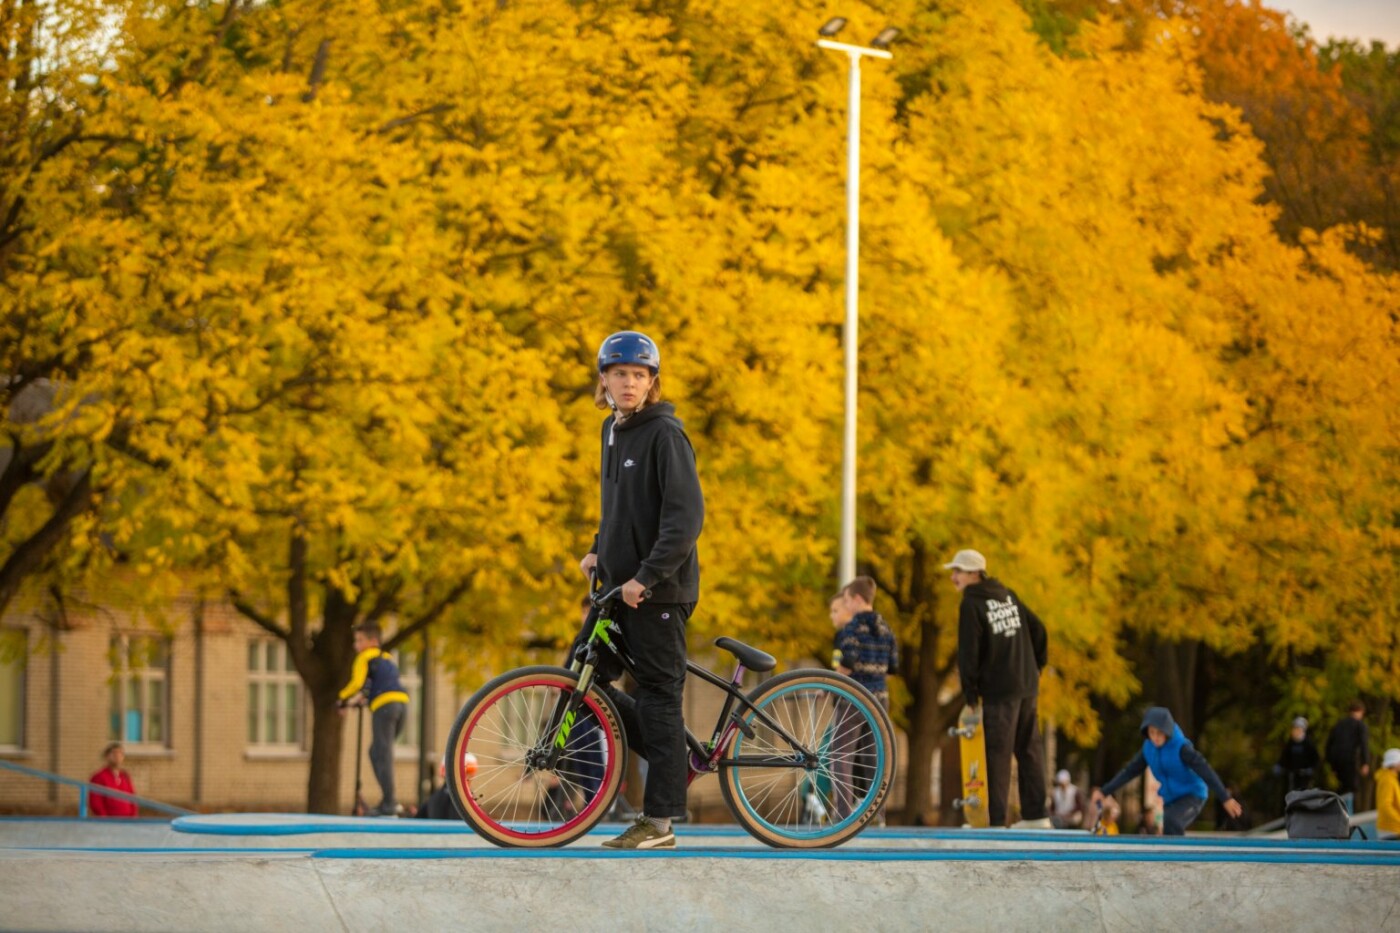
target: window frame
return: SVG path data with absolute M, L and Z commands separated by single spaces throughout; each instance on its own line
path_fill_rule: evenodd
M 405 662 L 398 665 L 400 683 L 411 700 L 421 700 L 423 695 L 421 687 L 422 675 L 422 651 L 405 647 L 397 648 L 395 660 Z M 400 734 L 395 738 L 394 749 L 396 760 L 417 760 L 421 750 L 420 718 L 414 705 L 411 701 L 406 712 L 406 720 Z M 412 664 L 407 663 L 411 657 Z
M 110 679 L 108 737 L 110 741 L 121 742 L 130 753 L 166 751 L 172 748 L 173 735 L 172 680 L 173 642 L 170 637 L 158 633 L 142 632 L 127 632 L 114 635 L 109 646 L 112 669 Z M 150 642 L 160 647 L 159 663 L 151 664 L 142 658 L 142 667 L 134 667 L 131 662 L 133 643 Z M 154 740 L 145 738 L 151 731 L 150 685 L 159 682 L 161 701 L 160 736 Z M 132 738 L 128 733 L 132 712 L 138 712 L 142 738 Z M 132 680 L 139 679 L 138 708 L 134 711 L 129 704 Z
M 251 637 L 246 643 L 245 664 L 245 709 L 244 740 L 247 754 L 258 756 L 300 754 L 307 751 L 308 731 L 308 713 L 307 690 L 292 662 L 287 644 L 280 639 Z M 264 705 L 269 687 L 277 688 L 271 692 L 276 704 L 273 721 L 277 726 L 278 736 L 271 740 L 266 736 L 269 711 Z M 295 688 L 295 711 L 290 719 L 285 697 L 288 686 Z M 267 665 L 269 645 L 278 656 L 281 667 L 274 670 Z M 291 741 L 283 739 L 281 734 L 289 722 L 295 723 L 296 735 Z M 255 651 L 260 663 L 259 667 L 252 666 Z

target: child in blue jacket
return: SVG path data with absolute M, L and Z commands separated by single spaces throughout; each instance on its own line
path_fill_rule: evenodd
M 1241 804 L 1234 799 L 1204 757 L 1184 735 L 1167 708 L 1154 706 L 1145 712 L 1141 728 L 1145 740 L 1140 751 L 1131 762 L 1100 789 L 1094 789 L 1090 802 L 1100 807 L 1104 799 L 1149 768 L 1160 784 L 1160 794 L 1164 802 L 1163 835 L 1184 835 L 1187 827 L 1196 819 L 1204 805 L 1209 791 L 1214 791 L 1222 801 L 1222 807 L 1230 816 L 1238 818 L 1242 812 Z

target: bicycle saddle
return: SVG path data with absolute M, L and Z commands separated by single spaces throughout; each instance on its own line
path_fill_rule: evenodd
M 773 670 L 776 666 L 776 661 L 771 655 L 726 636 L 716 639 L 715 645 L 734 654 L 739 661 L 747 668 L 757 673 L 763 673 Z

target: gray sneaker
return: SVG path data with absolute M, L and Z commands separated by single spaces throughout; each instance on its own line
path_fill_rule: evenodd
M 603 843 L 604 847 L 616 849 L 639 849 L 674 848 L 676 844 L 674 831 L 661 832 L 646 817 L 639 817 L 637 821 L 619 836 Z

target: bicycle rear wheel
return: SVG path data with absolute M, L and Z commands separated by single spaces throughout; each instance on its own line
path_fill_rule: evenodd
M 565 845 L 589 831 L 603 816 L 618 790 L 625 764 L 626 746 L 618 713 L 609 697 L 592 689 L 581 700 L 575 719 L 552 765 L 548 761 L 558 730 L 559 715 L 577 691 L 577 675 L 567 669 L 541 666 L 509 671 L 486 684 L 465 704 L 451 730 L 447 751 L 449 792 L 461 817 L 482 836 L 498 845 L 512 847 L 545 847 Z
M 859 832 L 879 812 L 891 785 L 896 766 L 893 729 L 881 704 L 866 689 L 842 675 L 816 670 L 799 670 L 783 674 L 758 686 L 748 699 L 800 746 L 814 753 L 815 761 L 805 761 L 792 743 L 750 709 L 741 717 L 755 735 L 735 732 L 720 762 L 722 792 L 737 821 L 753 836 L 774 847 L 813 848 L 837 846 Z

